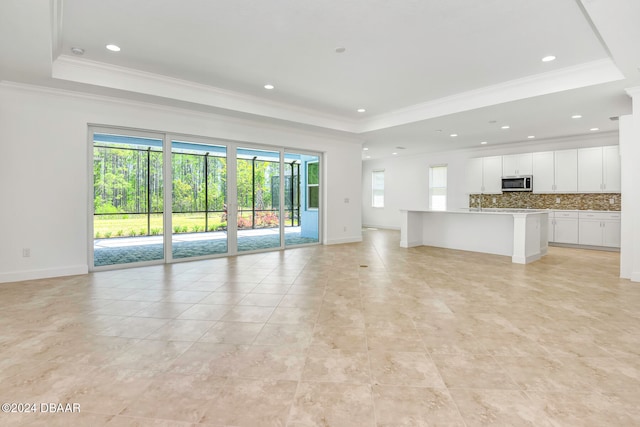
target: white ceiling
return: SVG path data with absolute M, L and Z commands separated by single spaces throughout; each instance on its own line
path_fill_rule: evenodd
M 640 84 L 640 51 L 631 40 L 640 40 L 640 2 L 633 0 L 403 0 L 324 0 L 192 0 L 179 2 L 167 0 L 50 0 L 6 0 L 0 3 L 0 79 L 163 103 L 219 113 L 239 114 L 356 134 L 368 148 L 372 158 L 388 156 L 395 146 L 405 146 L 409 153 L 477 146 L 482 139 L 492 144 L 517 143 L 532 135 L 539 139 L 587 133 L 595 126 L 603 132 L 617 129 L 617 123 L 607 118 L 631 112 L 630 101 L 623 89 Z M 109 42 L 119 45 L 123 51 L 114 54 L 104 48 Z M 86 50 L 83 56 L 71 55 L 71 46 Z M 544 63 L 540 59 L 555 54 L 556 61 Z M 263 89 L 265 83 L 276 85 L 273 91 Z M 507 132 L 498 128 L 503 123 L 512 126 Z M 573 114 L 584 115 L 579 121 L 569 118 Z M 454 139 L 448 136 L 452 131 L 460 135 Z M 344 54 L 334 51 L 344 46 Z

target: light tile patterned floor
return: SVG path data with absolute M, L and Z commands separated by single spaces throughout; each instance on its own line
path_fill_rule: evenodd
M 80 403 L 81 414 L 0 413 L 1 426 L 336 426 L 631 426 L 640 425 L 640 284 L 619 280 L 619 253 L 553 248 L 545 259 L 527 266 L 512 264 L 509 258 L 434 248 L 400 249 L 398 231 L 366 230 L 362 244 L 308 247 L 285 251 L 0 285 L 0 402 Z

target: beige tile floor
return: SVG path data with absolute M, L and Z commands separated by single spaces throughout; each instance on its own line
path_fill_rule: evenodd
M 525 266 L 512 264 L 509 258 L 434 248 L 399 249 L 399 232 L 367 230 L 362 244 L 310 247 L 270 253 L 0 285 L 0 403 L 80 403 L 80 414 L 0 413 L 0 426 L 336 426 L 482 426 L 486 425 L 583 426 L 640 426 L 640 284 L 618 279 L 619 253 L 555 248 L 542 260 Z

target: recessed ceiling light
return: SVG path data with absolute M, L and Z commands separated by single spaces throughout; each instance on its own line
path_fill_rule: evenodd
M 115 52 L 119 52 L 121 49 L 120 47 L 114 44 L 109 44 L 105 46 L 107 47 L 106 48 L 111 51 Z
M 270 84 L 266 84 L 265 83 L 264 88 L 268 90 L 273 90 L 275 88 L 274 85 Z
M 551 55 L 541 58 L 543 59 L 541 60 L 544 62 L 550 62 L 555 60 L 556 58 L 555 56 Z
M 595 128 L 590 128 L 590 131 L 597 131 L 600 129 L 597 127 L 593 127 Z
M 368 155 L 364 157 L 368 159 L 372 157 Z
M 529 139 L 533 139 L 536 137 L 534 135 L 530 135 L 526 137 Z
M 582 115 L 576 114 L 577 115 L 572 115 L 571 118 L 574 119 L 578 119 L 582 118 Z
M 500 128 L 502 129 L 508 129 L 511 127 L 509 125 L 505 125 Z
M 363 108 L 359 108 L 358 110 L 357 108 L 357 112 L 362 113 L 366 112 L 367 111 Z
M 449 135 L 451 136 L 449 137 L 456 137 L 459 135 L 455 133 L 453 133 Z
M 395 155 L 399 154 L 396 152 L 391 153 L 394 155 Z
M 80 56 L 84 54 L 84 49 L 77 47 L 71 47 L 71 49 L 70 49 L 73 54 L 76 55 Z
M 344 53 L 346 50 L 346 48 L 344 47 L 337 47 L 335 50 L 336 53 Z
M 363 150 L 363 151 L 367 151 L 370 149 L 368 147 L 364 147 Z
M 483 141 L 479 143 L 482 145 L 486 145 L 487 143 L 487 141 Z

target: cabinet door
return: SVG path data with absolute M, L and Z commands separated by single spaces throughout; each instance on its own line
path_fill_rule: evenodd
M 578 219 L 560 218 L 555 218 L 554 237 L 554 242 L 563 243 L 578 244 Z
M 592 148 L 586 148 L 578 149 L 578 192 L 602 192 L 603 161 L 602 152 L 602 147 L 594 147 Z
M 477 194 L 482 193 L 483 189 L 482 187 L 483 175 L 483 159 L 481 158 L 468 159 L 466 172 L 467 184 L 467 192 L 470 194 Z
M 554 152 L 540 152 L 532 154 L 533 193 L 552 193 L 554 190 Z
M 495 156 L 491 157 L 483 157 L 483 181 L 484 193 L 501 193 L 502 161 L 502 156 Z
M 602 222 L 604 226 L 603 229 L 604 233 L 603 238 L 603 246 L 612 247 L 621 247 L 621 225 L 620 220 L 606 220 Z
M 518 155 L 506 155 L 502 157 L 502 176 L 516 176 L 518 175 L 517 171 L 518 167 Z
M 503 176 L 513 176 L 532 175 L 532 153 L 525 153 L 521 154 L 508 155 L 502 156 Z
M 603 242 L 603 229 L 601 220 L 593 219 L 582 219 L 582 217 L 579 221 L 579 244 L 584 245 L 601 246 Z
M 518 155 L 517 160 L 517 171 L 518 175 L 532 175 L 532 153 L 527 153 Z
M 603 192 L 621 192 L 621 174 L 620 163 L 619 146 L 607 146 L 603 148 Z
M 559 193 L 568 192 L 577 192 L 577 149 L 572 149 L 570 150 L 554 151 L 554 160 L 555 184 L 554 191 Z

